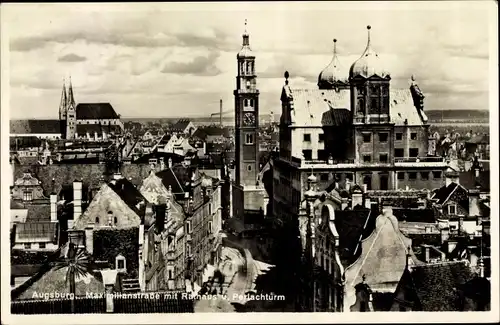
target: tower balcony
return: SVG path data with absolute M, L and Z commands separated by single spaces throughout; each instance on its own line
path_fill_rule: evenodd
M 354 125 L 355 124 L 377 124 L 390 123 L 390 116 L 386 114 L 380 114 L 382 115 L 374 114 L 370 114 L 372 115 L 360 116 L 355 116 L 353 120 Z
M 234 90 L 234 93 L 235 95 L 240 94 L 258 94 L 260 93 L 258 89 L 247 88 L 245 89 L 240 89 Z

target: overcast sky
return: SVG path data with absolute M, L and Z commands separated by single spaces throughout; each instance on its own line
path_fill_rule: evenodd
M 419 5 L 415 2 L 396 4 L 378 2 L 369 4 L 355 3 L 243 3 L 203 4 L 199 3 L 135 4 L 48 4 L 40 5 L 20 4 L 7 7 L 4 18 L 10 40 L 10 118 L 57 118 L 62 79 L 71 76 L 77 102 L 110 102 L 123 117 L 172 117 L 208 115 L 219 110 L 219 98 L 224 100 L 224 110 L 232 110 L 234 106 L 232 91 L 235 86 L 236 54 L 241 47 L 241 35 L 247 18 L 251 46 L 255 53 L 262 113 L 280 112 L 279 100 L 285 69 L 291 74 L 290 83 L 293 87 L 316 88 L 318 73 L 330 62 L 334 38 L 338 39 L 339 58 L 346 75 L 350 66 L 364 51 L 367 36 L 366 25 L 371 25 L 372 46 L 385 63 L 392 76 L 391 87 L 408 87 L 412 73 L 426 96 L 426 109 L 487 109 L 489 84 L 489 10 L 495 9 L 483 1 L 473 4 L 462 2 L 446 2 L 438 7 L 429 2 Z

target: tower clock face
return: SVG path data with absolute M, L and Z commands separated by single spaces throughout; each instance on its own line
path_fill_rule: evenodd
M 255 124 L 255 115 L 252 113 L 248 112 L 244 114 L 243 118 L 243 122 L 245 126 L 254 126 Z

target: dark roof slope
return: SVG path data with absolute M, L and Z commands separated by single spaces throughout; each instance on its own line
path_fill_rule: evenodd
M 179 119 L 176 123 L 171 126 L 171 129 L 175 131 L 184 131 L 190 122 L 190 120 L 188 119 Z
M 145 213 L 146 204 L 138 204 L 141 202 L 146 203 L 147 201 L 137 188 L 128 180 L 124 178 L 119 179 L 110 181 L 108 184 L 120 197 L 136 214 L 144 219 Z
M 410 274 L 412 283 L 421 307 L 421 311 L 458 311 L 462 310 L 456 291 L 461 286 L 473 278 L 470 268 L 463 260 L 459 262 L 448 262 L 436 264 L 429 264 L 412 267 Z
M 435 213 L 434 209 L 412 209 L 408 208 L 408 209 L 393 207 L 393 215 L 399 220 L 397 221 L 416 222 L 432 223 L 436 222 Z
M 334 126 L 340 126 L 345 125 L 349 123 L 351 118 L 349 109 L 330 109 L 330 110 L 324 113 L 323 114 L 321 123 L 323 124 L 321 125 Z
M 446 201 L 450 195 L 455 189 L 458 185 L 456 183 L 452 183 L 447 186 L 444 186 L 438 189 L 435 194 L 434 199 L 438 199 L 438 204 L 442 204 L 446 202 Z
M 31 120 L 10 120 L 10 134 L 61 134 L 61 125 L 60 120 L 44 119 L 35 119 Z
M 174 167 L 158 172 L 156 175 L 161 178 L 163 183 L 167 189 L 171 186 L 173 194 L 175 195 L 177 200 L 182 200 L 184 197 L 184 193 L 188 191 L 190 185 L 191 179 L 191 168 L 179 164 L 172 166 Z
M 79 103 L 76 108 L 76 118 L 79 119 L 119 119 L 118 115 L 110 103 Z
M 460 184 L 467 189 L 474 189 L 479 186 L 481 190 L 486 191 L 490 190 L 490 170 L 484 171 L 479 171 L 479 177 L 475 177 L 475 171 L 471 170 L 464 172 L 460 172 L 459 176 Z
M 376 214 L 374 214 L 368 209 L 360 208 L 362 209 L 335 211 L 335 224 L 339 234 L 340 256 L 345 265 L 349 265 L 356 259 L 360 252 L 357 248 L 362 238 L 365 238 L 373 231 Z

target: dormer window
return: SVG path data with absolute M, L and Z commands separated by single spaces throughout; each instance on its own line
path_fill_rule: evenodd
M 32 191 L 24 191 L 23 194 L 23 200 L 26 201 L 32 201 L 33 199 L 33 195 Z
M 123 273 L 121 272 L 126 272 L 126 260 L 124 256 L 120 254 L 115 258 L 115 267 L 118 272 Z

